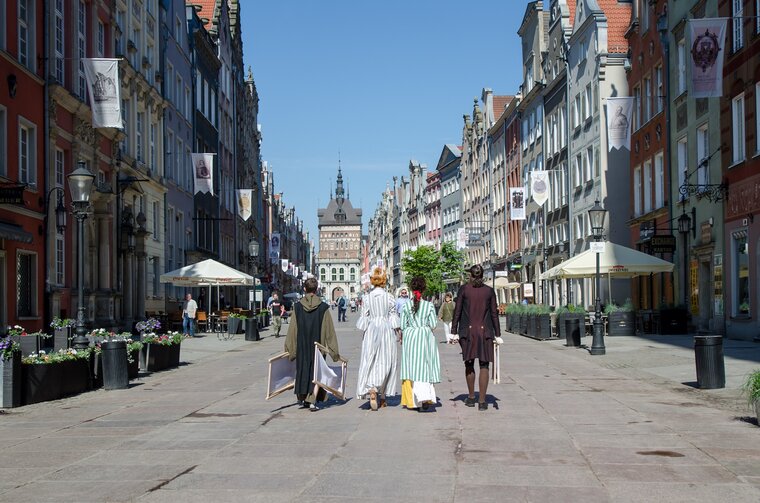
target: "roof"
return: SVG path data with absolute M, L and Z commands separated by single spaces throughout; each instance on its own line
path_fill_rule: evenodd
M 513 95 L 493 95 L 493 103 L 494 115 L 497 120 L 506 108 L 511 100 L 513 99 Z
M 608 25 L 608 42 L 607 53 L 627 53 L 629 44 L 625 34 L 630 24 L 631 12 L 631 4 L 620 2 L 617 0 L 598 0 L 599 5 L 607 17 Z
M 336 198 L 332 198 L 326 208 L 320 208 L 318 211 L 319 227 L 327 225 L 332 225 L 361 226 L 361 221 L 362 211 L 359 207 L 354 209 L 349 199 L 344 199 L 341 206 Z M 337 218 L 341 213 L 345 214 L 345 220 Z
M 574 0 L 566 0 L 566 2 L 568 9 L 569 17 L 568 22 L 570 27 L 572 27 L 574 23 L 575 19 L 576 1 Z
M 189 1 L 185 0 L 187 5 L 197 5 L 201 7 L 201 10 L 197 12 L 199 18 L 209 20 L 205 24 L 205 28 L 209 29 L 212 22 L 214 18 L 217 0 L 195 0 Z

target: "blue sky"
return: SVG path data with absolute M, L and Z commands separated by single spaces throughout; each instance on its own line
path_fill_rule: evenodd
M 275 190 L 284 193 L 286 205 L 293 206 L 317 242 L 317 208 L 327 205 L 330 186 L 334 187 L 339 155 L 353 205 L 364 208 L 363 232 L 385 186 L 393 177 L 408 174 L 409 159 L 417 159 L 433 170 L 445 143 L 461 144 L 462 114 L 471 114 L 474 97 L 479 97 L 484 86 L 492 88 L 495 94 L 515 94 L 521 81 L 521 48 L 517 31 L 528 1 L 516 0 L 490 0 L 474 3 L 443 0 L 384 0 L 375 2 L 339 0 L 241 2 L 245 62 L 252 67 L 260 99 L 259 122 L 263 131 L 262 154 L 275 171 Z

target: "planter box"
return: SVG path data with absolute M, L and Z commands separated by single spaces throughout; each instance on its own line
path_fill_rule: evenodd
M 164 345 L 158 344 L 145 344 L 141 352 L 141 359 L 143 363 L 143 369 L 152 372 L 177 367 L 179 364 L 179 357 L 181 344 Z
M 526 314 L 520 314 L 519 317 L 519 333 L 523 335 L 527 335 L 528 331 L 528 315 Z
M 538 337 L 538 317 L 530 313 L 527 317 L 527 335 L 531 337 Z
M 635 319 L 634 312 L 630 311 L 615 311 L 608 314 L 608 336 L 631 336 L 635 335 L 635 325 L 634 321 Z
M 67 327 L 62 329 L 55 329 L 53 340 L 53 350 L 57 352 L 61 349 L 68 349 L 70 346 L 70 340 L 72 337 L 72 327 Z
M 140 350 L 132 350 L 131 356 L 133 361 L 128 363 L 128 378 L 133 379 L 137 378 L 139 374 L 140 362 Z
M 17 407 L 21 405 L 21 391 L 22 373 L 21 352 L 15 352 L 11 358 L 7 360 L 0 358 L 0 407 L 6 408 Z
M 19 344 L 21 350 L 22 356 L 27 356 L 31 354 L 39 352 L 39 336 L 26 335 L 28 336 L 12 336 L 11 339 Z
M 683 335 L 688 333 L 687 325 L 688 321 L 688 312 L 684 309 L 660 309 L 660 333 L 664 335 Z
M 240 333 L 240 329 L 243 321 L 239 318 L 233 317 L 228 317 L 227 322 L 227 328 L 228 334 L 232 334 L 231 335 Z
M 549 339 L 552 337 L 551 322 L 551 315 L 549 314 L 534 315 L 536 326 L 536 331 L 534 337 L 541 339 Z
M 90 377 L 90 362 L 84 359 L 80 359 L 51 364 L 22 364 L 22 404 L 29 404 L 58 399 L 68 395 L 80 393 L 88 389 Z

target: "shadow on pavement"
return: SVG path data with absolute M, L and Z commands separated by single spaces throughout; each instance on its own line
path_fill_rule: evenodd
M 494 409 L 499 410 L 499 403 L 500 399 L 492 395 L 487 393 L 486 396 L 486 403 L 490 404 Z M 463 403 L 468 396 L 468 394 L 464 393 L 456 396 L 456 397 L 449 399 L 449 401 L 454 402 L 458 401 Z M 477 404 L 476 404 L 474 408 L 477 408 Z M 476 397 L 478 396 L 476 391 Z

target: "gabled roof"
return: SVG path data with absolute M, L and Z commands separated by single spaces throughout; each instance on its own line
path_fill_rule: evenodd
M 206 30 L 210 29 L 215 16 L 217 15 L 216 8 L 217 10 L 217 0 L 186 0 L 186 5 L 197 5 L 201 7 L 201 9 L 198 13 L 199 18 L 209 20 L 205 24 Z
M 630 21 L 632 6 L 630 3 L 623 3 L 616 0 L 598 0 L 599 5 L 606 15 L 608 23 L 608 53 L 627 53 L 628 49 L 628 41 L 625 36 Z

